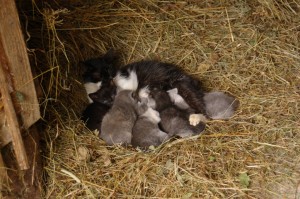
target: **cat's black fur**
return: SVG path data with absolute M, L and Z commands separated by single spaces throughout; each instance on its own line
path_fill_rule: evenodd
M 178 88 L 178 93 L 182 96 L 189 106 L 195 110 L 195 113 L 201 113 L 206 115 L 205 107 L 203 99 L 204 93 L 200 82 L 187 74 L 187 73 L 174 64 L 166 63 L 158 61 L 140 61 L 138 62 L 132 63 L 125 66 L 120 69 L 122 75 L 127 76 L 129 71 L 135 71 L 137 75 L 138 81 L 138 89 L 148 86 L 151 91 L 154 88 L 159 88 L 165 90 L 165 91 L 174 88 Z
M 119 56 L 117 52 L 113 50 L 109 50 L 107 53 L 100 57 L 87 60 L 82 63 L 86 66 L 86 70 L 83 75 L 84 82 L 91 82 L 95 83 L 101 81 L 109 81 L 115 76 L 117 71 L 119 68 L 120 64 L 119 60 Z
M 93 101 L 93 103 L 89 104 L 83 112 L 82 115 L 81 119 L 85 122 L 88 129 L 92 130 L 92 131 L 97 129 L 100 133 L 102 120 L 105 114 L 108 112 L 112 105 L 116 94 L 116 88 L 113 84 L 109 83 L 104 83 L 100 89 L 96 92 L 91 94 L 89 94 L 89 96 Z

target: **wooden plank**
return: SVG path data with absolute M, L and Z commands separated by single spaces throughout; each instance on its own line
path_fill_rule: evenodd
M 22 33 L 19 19 L 18 14 L 14 0 L 0 0 L 0 40 L 2 44 L 5 55 L 6 53 L 7 61 L 9 66 L 8 70 L 12 76 L 13 84 L 12 86 L 17 93 L 21 95 L 23 99 L 19 102 L 21 109 L 21 115 L 23 122 L 24 127 L 28 128 L 40 118 L 40 111 L 33 80 L 26 47 Z
M 19 125 L 18 120 L 12 100 L 10 94 L 8 85 L 9 85 L 4 72 L 3 67 L 0 61 L 0 85 L 1 85 L 0 89 L 2 97 L 3 105 L 7 121 L 7 122 L 11 135 L 16 158 L 19 166 L 21 170 L 24 170 L 29 168 L 27 157 L 22 138 Z
M 6 168 L 9 181 L 8 180 L 7 186 L 3 187 L 3 196 L 0 198 L 7 199 L 14 199 L 18 198 L 31 199 L 38 199 L 42 198 L 42 180 L 43 166 L 42 161 L 40 139 L 39 132 L 40 130 L 41 135 L 43 131 L 36 126 L 37 125 L 32 125 L 30 128 L 23 132 L 23 141 L 27 152 L 30 169 L 24 171 L 20 171 L 16 162 L 13 154 L 9 146 L 2 148 L 2 156 L 4 160 Z

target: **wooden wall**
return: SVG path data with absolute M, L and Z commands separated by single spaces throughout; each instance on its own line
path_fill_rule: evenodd
M 22 139 L 21 132 L 28 128 L 40 118 L 39 106 L 30 65 L 27 53 L 27 49 L 21 29 L 18 12 L 14 1 L 0 0 L 0 86 L 0 94 L 1 98 L 0 105 L 0 149 L 11 141 L 15 151 L 15 155 L 20 168 L 21 169 L 28 169 L 28 163 L 26 153 Z

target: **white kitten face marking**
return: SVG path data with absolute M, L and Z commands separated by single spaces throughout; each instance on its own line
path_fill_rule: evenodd
M 145 113 L 140 116 L 142 116 L 146 117 L 150 120 L 155 123 L 159 123 L 161 120 L 161 119 L 159 114 L 160 113 L 155 110 L 149 107 Z
M 167 91 L 169 95 L 171 100 L 178 108 L 183 109 L 188 109 L 189 107 L 189 106 L 185 101 L 178 93 L 178 89 L 176 88 L 172 89 Z
M 84 85 L 87 95 L 92 94 L 90 93 L 94 93 L 100 89 L 101 87 L 102 82 L 100 81 L 96 83 L 90 82 L 85 83 Z M 88 96 L 87 96 L 90 104 L 91 103 L 94 101 Z
M 202 114 L 190 114 L 189 119 L 190 125 L 196 126 L 197 125 L 201 122 L 202 122 L 206 123 L 207 119 L 206 116 L 205 116 Z
M 114 79 L 114 81 L 116 85 L 117 86 L 119 91 L 122 90 L 133 90 L 133 91 L 137 90 L 138 85 L 138 81 L 137 76 L 135 71 L 130 71 L 129 74 L 129 76 L 127 77 L 122 76 L 120 72 L 119 71 Z

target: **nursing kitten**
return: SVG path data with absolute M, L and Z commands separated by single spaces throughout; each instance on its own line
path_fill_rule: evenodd
M 201 122 L 199 122 L 196 126 L 190 125 L 189 118 L 190 115 L 193 111 L 194 110 L 189 108 L 187 109 L 181 109 L 172 103 L 169 94 L 165 91 L 158 89 L 153 89 L 151 92 L 151 96 L 155 100 L 156 104 L 156 109 L 160 114 L 160 116 L 161 120 L 160 125 L 163 131 L 165 131 L 170 137 L 172 136 L 187 137 L 199 134 L 205 129 L 205 123 Z
M 133 98 L 133 91 L 127 90 L 122 90 L 117 93 L 114 102 L 111 108 L 108 112 L 104 117 L 102 121 L 100 137 L 109 145 L 119 144 L 126 145 L 131 144 L 132 134 L 132 130 L 135 123 L 137 119 L 137 100 Z
M 97 92 L 89 94 L 89 96 L 93 102 L 89 104 L 83 112 L 82 115 L 81 119 L 86 123 L 86 127 L 92 131 L 97 129 L 100 133 L 102 120 L 104 116 L 109 110 L 112 106 L 116 93 L 116 86 L 110 83 L 104 83 L 103 85 Z
M 160 130 L 158 124 L 161 120 L 158 112 L 153 109 L 147 105 L 143 104 L 139 106 L 138 111 L 139 116 L 133 128 L 132 135 L 132 145 L 135 147 L 140 147 L 146 149 L 150 147 L 148 146 L 158 146 L 165 141 L 169 139 L 169 138 L 168 134 Z

